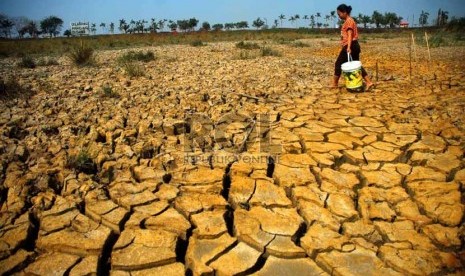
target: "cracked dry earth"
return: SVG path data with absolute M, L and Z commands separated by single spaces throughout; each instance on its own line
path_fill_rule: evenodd
M 0 240 L 0 273 L 23 275 L 186 275 L 460 275 L 464 273 L 463 186 L 465 182 L 464 134 L 465 80 L 462 48 L 433 49 L 433 63 L 419 62 L 415 64 L 414 86 L 405 77 L 408 73 L 406 39 L 392 39 L 387 50 L 385 40 L 371 40 L 363 46 L 363 58 L 368 70 L 373 74 L 377 58 L 380 65 L 379 84 L 375 92 L 356 94 L 325 88 L 338 47 L 331 40 L 307 40 L 310 47 L 298 49 L 285 45 L 273 45 L 283 56 L 240 60 L 233 43 L 219 43 L 200 48 L 185 46 L 151 47 L 159 59 L 145 64 L 146 76 L 129 80 L 113 61 L 122 51 L 101 51 L 97 67 L 77 68 L 60 59 L 61 65 L 34 69 L 15 69 L 12 59 L 2 59 L 1 75 L 18 74 L 22 83 L 37 91 L 31 98 L 6 103 L 1 109 L 0 164 L 1 203 Z M 95 169 L 84 173 L 66 166 L 68 158 L 86 149 L 95 164 Z M 118 99 L 103 98 L 98 91 L 107 82 L 122 96 Z

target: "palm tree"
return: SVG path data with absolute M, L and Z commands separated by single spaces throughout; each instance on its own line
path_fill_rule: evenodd
M 326 28 L 329 27 L 329 23 L 328 23 L 330 20 L 331 16 L 330 15 L 326 15 L 325 17 L 325 21 L 326 23 L 325 24 Z
M 102 33 L 106 32 L 105 31 L 106 24 L 102 22 L 100 25 L 100 26 L 102 29 Z
M 303 18 L 303 20 L 309 20 L 310 19 L 308 15 L 304 15 Z M 305 23 L 304 24 L 305 26 Z
M 130 27 L 126 22 L 124 19 L 120 19 L 119 24 L 119 28 L 120 32 L 122 32 L 127 33 Z
M 297 22 L 296 26 L 297 26 L 301 25 L 299 23 L 300 16 L 301 15 L 297 14 L 293 17 L 295 18 Z
M 281 14 L 279 17 L 279 19 L 281 23 L 281 27 L 283 27 L 283 20 L 286 19 L 285 15 Z
M 165 27 L 165 23 L 168 21 L 165 19 L 161 20 L 159 20 L 158 23 L 158 28 L 162 31 L 163 31 Z
M 444 11 L 440 9 L 439 8 L 437 22 L 437 26 L 442 26 L 446 25 L 449 18 L 448 14 L 450 14 L 446 11 Z
M 150 31 L 150 32 L 155 33 L 158 28 L 157 27 L 156 19 L 155 18 L 151 18 Z
M 279 20 L 277 19 L 274 20 L 273 28 L 277 28 L 279 24 Z
M 321 13 L 319 12 L 317 12 L 316 15 L 317 21 L 316 19 L 317 25 L 317 26 L 321 26 L 321 24 L 319 24 L 319 20 L 317 19 L 321 17 Z
M 381 13 L 376 10 L 373 13 L 371 18 L 373 23 L 376 25 L 376 28 L 379 28 L 381 24 L 384 20 L 383 17 L 384 17 Z
M 310 25 L 312 29 L 315 28 L 316 24 L 315 17 L 315 15 L 311 15 L 310 18 Z
M 372 22 L 371 17 L 367 15 L 364 15 L 360 13 L 358 16 L 357 21 L 358 19 L 358 23 L 363 24 L 364 28 L 367 28 L 367 25 Z
M 419 20 L 419 23 L 422 27 L 428 24 L 428 21 L 429 13 L 422 10 Z
M 336 18 L 336 12 L 335 11 L 331 11 L 330 15 L 333 22 L 333 27 L 335 27 L 335 23 L 334 22 Z
M 444 25 L 447 24 L 448 18 L 449 20 L 448 13 L 449 15 L 448 11 L 442 11 L 441 17 L 442 21 L 442 24 L 440 25 Z
M 294 16 L 290 16 L 292 17 L 288 20 L 292 22 L 293 25 L 295 21 L 296 20 Z
M 112 22 L 110 22 L 109 27 L 109 31 L 112 35 L 114 32 L 115 24 Z
M 168 27 L 169 27 L 171 31 L 176 31 L 176 30 L 178 27 L 177 23 L 175 21 L 171 20 L 169 20 L 168 23 Z

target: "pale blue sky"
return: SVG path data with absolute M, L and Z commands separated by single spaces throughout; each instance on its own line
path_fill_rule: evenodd
M 69 28 L 70 22 L 79 21 L 87 21 L 99 24 L 113 22 L 118 25 L 118 19 L 134 20 L 155 18 L 160 19 L 187 19 L 195 16 L 200 22 L 207 21 L 212 24 L 217 23 L 235 22 L 245 20 L 250 22 L 258 17 L 267 18 L 269 25 L 282 13 L 288 18 L 292 15 L 298 14 L 302 16 L 314 14 L 319 12 L 324 16 L 334 9 L 344 1 L 324 0 L 219 0 L 140 0 L 134 1 L 126 0 L 12 0 L 0 0 L 0 12 L 12 16 L 26 16 L 37 21 L 49 15 L 55 15 L 65 20 L 64 29 Z M 429 20 L 430 24 L 435 17 L 439 8 L 449 11 L 449 16 L 465 16 L 465 0 L 381 0 L 377 1 L 369 0 L 353 0 L 345 2 L 353 7 L 353 14 L 363 13 L 371 15 L 374 10 L 383 12 L 390 11 L 394 12 L 411 22 L 414 15 L 415 20 L 413 23 L 418 24 L 418 17 L 422 10 L 428 11 L 431 15 Z M 290 23 L 286 20 L 285 24 L 290 27 Z M 299 24 L 305 24 L 302 19 Z

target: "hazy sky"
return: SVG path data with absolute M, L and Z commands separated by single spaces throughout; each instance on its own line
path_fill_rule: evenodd
M 64 29 L 69 28 L 70 22 L 79 21 L 86 21 L 99 24 L 113 22 L 117 25 L 119 19 L 133 20 L 143 19 L 150 20 L 150 18 L 175 20 L 196 17 L 200 22 L 207 21 L 212 24 L 217 23 L 235 22 L 245 20 L 250 22 L 258 17 L 267 18 L 269 26 L 282 13 L 288 17 L 295 14 L 310 15 L 319 12 L 324 16 L 328 14 L 338 6 L 343 1 L 325 0 L 204 0 L 140 0 L 134 1 L 124 0 L 0 0 L 0 12 L 12 17 L 17 16 L 25 16 L 35 20 L 38 20 L 50 15 L 55 15 L 65 20 Z M 422 10 L 428 11 L 431 15 L 429 19 L 430 24 L 435 17 L 439 8 L 449 11 L 449 16 L 465 16 L 465 0 L 355 0 L 345 2 L 353 7 L 353 14 L 363 13 L 371 15 L 374 10 L 383 12 L 390 11 L 394 12 L 411 22 L 414 15 L 415 20 L 413 23 L 418 24 L 418 17 Z M 303 25 L 305 21 L 301 20 L 299 24 Z M 290 22 L 286 21 L 286 25 L 290 26 Z

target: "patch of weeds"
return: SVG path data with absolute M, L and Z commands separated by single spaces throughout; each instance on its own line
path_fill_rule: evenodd
M 130 77 L 141 77 L 145 75 L 145 69 L 139 64 L 135 62 L 125 62 L 121 64 L 121 66 L 126 74 Z
M 79 173 L 82 172 L 88 174 L 95 174 L 97 171 L 96 165 L 92 159 L 87 151 L 80 151 L 77 155 L 73 155 L 68 157 L 67 162 L 67 167 L 74 170 Z
M 429 43 L 431 48 L 435 48 L 443 46 L 446 46 L 446 41 L 444 37 L 440 34 L 435 34 L 435 35 L 431 37 Z
M 281 56 L 281 53 L 275 50 L 270 47 L 262 47 L 260 51 L 260 55 L 263 57 L 272 56 L 278 57 Z
M 18 63 L 18 67 L 24 68 L 28 68 L 32 69 L 36 67 L 36 63 L 32 57 L 28 56 L 23 56 L 25 57 L 22 57 L 20 62 Z
M 241 41 L 242 42 L 238 42 L 235 46 L 239 49 L 249 50 L 260 49 L 260 46 L 256 43 L 251 42 L 247 42 Z
M 129 51 L 118 58 L 118 62 L 122 63 L 127 62 L 135 61 L 148 62 L 155 60 L 155 54 L 151 51 L 145 51 L 147 52 L 139 51 Z
M 238 59 L 243 60 L 247 60 L 256 58 L 256 55 L 255 54 L 250 52 L 251 51 L 241 51 L 239 54 Z
M 76 48 L 71 49 L 67 56 L 69 56 L 68 57 L 72 63 L 78 66 L 84 66 L 91 65 L 95 64 L 95 60 L 94 51 L 91 47 L 86 47 L 82 44 L 78 47 L 74 47 Z
M 28 97 L 28 96 L 32 95 L 32 91 L 23 87 L 21 85 L 16 77 L 10 77 L 5 80 L 1 79 L 0 80 L 0 100 L 8 100 L 16 98 Z
M 465 35 L 462 33 L 456 33 L 454 37 L 454 39 L 456 42 L 463 41 L 465 40 Z
M 310 45 L 306 43 L 299 41 L 297 41 L 293 43 L 292 46 L 296 48 L 302 48 L 309 47 Z
M 47 126 L 42 126 L 42 132 L 44 132 L 47 136 L 51 136 L 59 134 L 59 130 L 58 127 L 54 126 L 50 126 L 46 125 Z
M 115 91 L 114 91 L 113 87 L 112 87 L 109 85 L 105 85 L 101 88 L 101 92 L 102 96 L 109 98 L 118 98 L 121 96 Z
M 59 65 L 59 62 L 54 58 L 41 58 L 37 60 L 37 66 L 50 66 Z
M 389 39 L 393 38 L 393 35 L 386 33 L 382 35 L 381 38 L 384 39 Z
M 292 43 L 292 42 L 296 40 L 294 39 L 282 37 L 278 37 L 280 38 L 276 38 L 275 41 L 276 43 L 284 45 Z
M 195 40 L 193 41 L 189 44 L 193 47 L 200 47 L 208 45 L 206 44 L 200 40 Z

